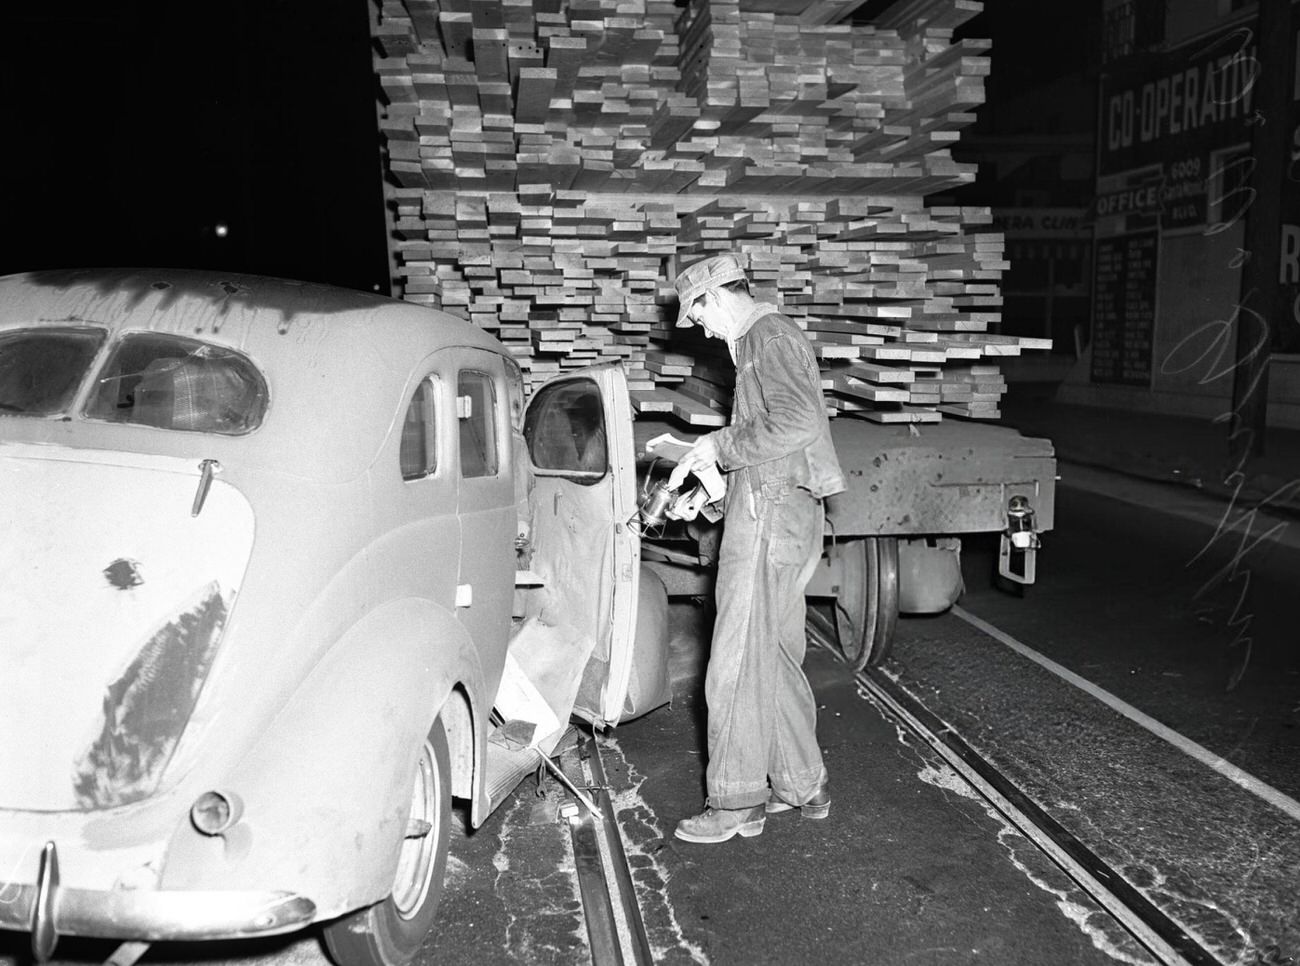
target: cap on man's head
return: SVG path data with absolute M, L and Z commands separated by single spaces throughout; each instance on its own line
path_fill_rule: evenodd
M 692 304 L 707 291 L 747 277 L 738 255 L 727 253 L 700 260 L 680 272 L 675 282 L 679 300 L 679 310 L 676 327 L 688 327 L 693 324 L 689 314 Z

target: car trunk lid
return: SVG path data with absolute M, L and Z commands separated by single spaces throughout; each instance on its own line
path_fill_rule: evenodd
M 10 684 L 0 705 L 0 733 L 22 737 L 6 742 L 0 774 L 0 807 L 47 811 L 96 809 L 127 804 L 155 792 L 192 712 L 215 656 L 253 544 L 253 513 L 242 493 L 219 479 L 216 461 L 8 443 L 0 445 L 0 534 L 0 663 Z

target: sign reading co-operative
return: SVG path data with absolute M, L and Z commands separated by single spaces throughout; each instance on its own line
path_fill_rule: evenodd
M 1241 25 L 1215 37 L 1165 53 L 1145 55 L 1126 62 L 1123 72 L 1105 77 L 1103 84 L 1103 116 L 1102 173 L 1144 166 L 1155 157 L 1165 158 L 1171 151 L 1227 145 L 1248 136 L 1247 121 L 1253 117 L 1252 95 L 1260 74 L 1256 39 L 1251 29 Z
M 1258 120 L 1252 101 L 1261 72 L 1253 21 L 1169 51 L 1137 55 L 1124 61 L 1102 78 L 1099 172 L 1101 177 L 1143 170 L 1142 183 L 1097 199 L 1097 217 L 1127 213 L 1158 214 L 1163 229 L 1204 225 L 1207 217 L 1206 184 L 1215 177 L 1214 167 L 1223 150 L 1250 140 L 1250 125 Z

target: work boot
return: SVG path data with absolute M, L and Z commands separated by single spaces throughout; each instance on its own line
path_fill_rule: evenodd
M 799 810 L 803 818 L 814 819 L 825 819 L 828 815 L 831 802 L 828 785 L 824 783 L 811 798 L 801 806 L 797 806 L 783 800 L 773 791 L 765 807 L 766 814 L 776 814 L 795 809 Z
M 765 823 L 764 804 L 748 808 L 736 809 L 720 809 L 709 806 L 701 814 L 679 821 L 675 831 L 675 837 L 689 842 L 702 843 L 718 843 L 728 840 L 738 833 L 745 838 L 760 835 Z

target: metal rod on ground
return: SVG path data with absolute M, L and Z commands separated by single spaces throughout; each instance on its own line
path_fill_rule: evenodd
M 585 806 L 595 822 L 599 824 L 603 823 L 603 817 L 598 807 L 588 796 L 575 786 L 557 765 L 546 755 L 538 751 L 543 763 L 554 777 L 573 795 Z
M 584 805 L 597 823 L 603 822 L 600 811 L 594 802 L 574 785 L 550 757 L 535 746 L 533 746 L 538 753 L 542 763 L 553 776 L 572 794 Z M 490 713 L 489 718 L 491 723 L 499 727 L 504 724 L 504 720 L 498 711 L 494 708 Z

